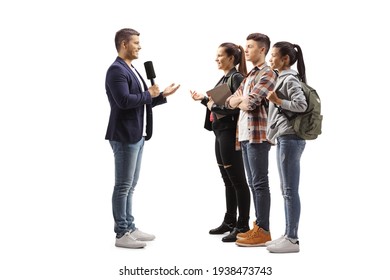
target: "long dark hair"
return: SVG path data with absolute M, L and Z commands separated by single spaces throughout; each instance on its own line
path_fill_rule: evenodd
M 238 65 L 238 70 L 242 75 L 246 76 L 247 74 L 245 55 L 244 49 L 241 46 L 229 42 L 223 43 L 218 47 L 223 47 L 225 51 L 228 56 L 234 56 L 234 66 Z
M 296 61 L 297 63 L 297 69 L 301 80 L 306 83 L 306 74 L 304 61 L 302 51 L 300 46 L 299 45 L 290 43 L 285 41 L 280 41 L 282 42 L 278 42 L 273 45 L 274 48 L 278 48 L 279 50 L 280 55 L 282 56 L 289 55 L 290 65 L 288 66 L 292 66 Z

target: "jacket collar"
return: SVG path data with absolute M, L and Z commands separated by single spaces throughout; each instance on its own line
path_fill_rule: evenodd
M 295 75 L 299 74 L 294 70 L 292 69 L 287 69 L 289 70 L 284 70 L 279 73 L 278 76 L 280 78 L 290 75 Z
M 232 75 L 232 74 L 238 72 L 236 68 L 234 67 L 224 76 L 228 78 Z
M 116 61 L 123 65 L 123 66 L 129 70 L 131 70 L 129 66 L 121 57 L 117 56 Z
M 229 78 L 232 75 L 237 72 L 238 72 L 236 68 L 234 66 L 226 75 L 222 76 L 216 85 L 216 86 L 223 82 L 224 81 L 226 82 Z
M 264 69 L 266 67 L 268 67 L 267 62 L 265 62 L 261 64 L 255 66 L 248 72 L 247 77 L 251 75 L 254 72 L 260 71 Z
M 134 79 L 137 83 L 139 86 L 140 92 L 142 89 L 142 87 L 140 83 L 139 84 L 139 80 L 135 75 L 135 73 L 131 70 L 129 66 L 122 58 L 118 56 L 116 59 L 116 61 L 125 67 L 129 71 L 130 75 L 132 75 Z M 138 74 L 143 83 L 145 90 L 147 90 L 147 86 L 145 82 L 139 72 L 131 65 Z

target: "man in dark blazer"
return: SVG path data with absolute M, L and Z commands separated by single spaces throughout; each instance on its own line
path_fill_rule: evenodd
M 105 87 L 111 109 L 108 126 L 105 138 L 109 141 L 113 151 L 115 160 L 115 184 L 112 199 L 112 204 L 115 226 L 116 240 L 115 245 L 119 247 L 132 248 L 141 248 L 146 246 L 145 241 L 152 241 L 156 236 L 141 231 L 135 227 L 132 211 L 132 196 L 138 180 L 141 164 L 144 141 L 150 139 L 152 135 L 152 107 L 166 103 L 166 97 L 172 94 L 178 89 L 179 85 L 171 84 L 161 93 L 157 84 L 148 88 L 141 75 L 132 65 L 132 61 L 138 58 L 138 53 L 141 48 L 139 41 L 139 32 L 128 28 L 117 31 L 115 38 L 115 44 L 119 55 L 107 71 Z

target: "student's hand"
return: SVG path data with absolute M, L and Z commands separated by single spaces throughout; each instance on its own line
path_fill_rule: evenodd
M 154 98 L 160 95 L 160 90 L 157 84 L 154 85 L 148 88 L 148 90 L 152 98 Z
M 180 86 L 180 84 L 176 85 L 174 84 L 176 83 L 173 83 L 167 87 L 163 92 L 163 96 L 166 97 L 176 92 L 177 90 Z
M 205 96 L 201 94 L 196 92 L 197 91 L 191 91 L 190 89 L 191 97 L 194 99 L 192 100 L 199 101 L 203 100 Z
M 267 98 L 268 100 L 277 105 L 281 105 L 282 101 L 277 95 L 276 92 L 272 91 L 268 93 Z

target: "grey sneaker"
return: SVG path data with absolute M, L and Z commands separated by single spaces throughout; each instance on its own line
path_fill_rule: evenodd
M 283 239 L 276 243 L 267 246 L 267 250 L 272 253 L 294 253 L 299 252 L 299 242 L 297 239 L 295 242 L 285 237 Z
M 283 240 L 285 237 L 285 235 L 280 236 L 279 238 L 269 241 L 268 241 L 264 244 L 267 246 L 278 243 L 278 242 Z
M 129 232 L 127 232 L 120 238 L 116 238 L 115 246 L 118 247 L 130 248 L 134 249 L 138 248 L 142 248 L 146 246 L 146 243 L 138 241 L 138 240 L 131 236 Z
M 143 241 L 151 241 L 155 239 L 155 237 L 154 235 L 143 232 L 138 229 L 136 229 L 130 233 L 131 237 L 132 237 L 136 240 Z

